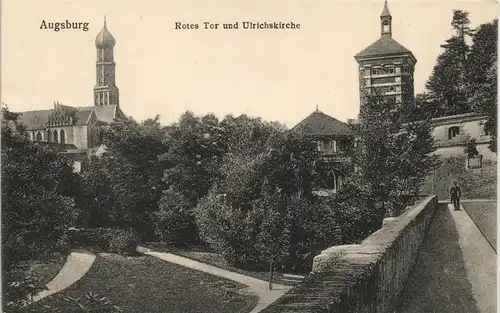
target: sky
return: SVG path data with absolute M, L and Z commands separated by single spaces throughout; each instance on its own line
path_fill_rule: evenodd
M 356 0 L 352 1 L 314 0 L 215 0 L 207 1 L 185 0 L 85 0 L 3 0 L 1 13 L 1 100 L 13 111 L 50 109 L 55 101 L 72 106 L 93 106 L 93 88 L 95 84 L 95 38 L 101 29 L 105 15 L 108 29 L 115 38 L 116 83 L 120 91 L 120 107 L 126 115 L 142 120 L 160 114 L 163 123 L 168 124 L 176 121 L 188 109 L 198 115 L 213 113 L 220 117 L 228 114 L 258 116 L 270 121 L 278 121 L 292 127 L 317 109 L 342 121 L 357 117 L 359 110 L 358 67 L 353 56 L 380 37 L 380 16 L 384 1 Z M 415 71 L 415 92 L 422 92 L 441 50 L 440 46 L 452 33 L 450 22 L 453 9 L 468 10 L 472 27 L 494 20 L 498 12 L 497 2 L 488 0 L 463 1 L 425 0 L 389 0 L 388 4 L 392 17 L 393 38 L 412 51 L 418 60 Z M 301 27 L 295 30 L 241 30 L 242 21 L 290 22 L 299 23 Z M 48 22 L 89 22 L 89 30 L 62 30 L 58 32 L 39 28 L 44 20 Z M 206 21 L 212 23 L 241 23 L 238 30 L 205 30 L 202 23 Z M 199 24 L 198 30 L 175 30 L 175 22 Z

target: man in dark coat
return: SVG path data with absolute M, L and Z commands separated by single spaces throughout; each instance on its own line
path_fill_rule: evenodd
M 453 185 L 450 190 L 451 200 L 452 204 L 453 203 L 455 211 L 456 210 L 460 210 L 460 206 L 461 190 L 459 186 L 458 185 L 457 181 L 453 181 Z

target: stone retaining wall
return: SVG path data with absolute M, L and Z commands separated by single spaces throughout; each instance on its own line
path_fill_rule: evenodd
M 337 246 L 326 249 L 314 259 L 313 272 L 297 287 L 291 290 L 277 301 L 261 312 L 266 313 L 317 313 L 321 312 L 364 313 L 382 313 L 393 312 L 406 280 L 411 270 L 417 255 L 418 249 L 424 238 L 438 205 L 437 196 L 430 196 L 425 199 L 398 217 L 385 220 L 382 228 L 368 237 L 360 245 L 351 245 Z

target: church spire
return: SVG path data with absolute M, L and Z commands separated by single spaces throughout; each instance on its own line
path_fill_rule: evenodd
M 383 11 L 381 14 L 381 17 L 385 17 L 389 16 L 389 17 L 391 16 L 390 12 L 388 8 L 387 0 L 385 0 Z
M 387 0 L 385 0 L 384 7 L 382 12 L 380 16 L 381 20 L 381 35 L 391 37 L 392 35 L 392 17 L 389 10 L 387 2 Z

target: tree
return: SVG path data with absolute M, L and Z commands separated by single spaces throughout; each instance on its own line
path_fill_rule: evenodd
M 473 43 L 470 54 L 468 68 L 469 86 L 471 97 L 470 101 L 475 112 L 485 114 L 488 118 L 484 125 L 484 130 L 491 135 L 492 139 L 489 148 L 496 153 L 497 128 L 497 46 L 498 42 L 497 37 L 498 20 L 495 19 L 493 22 L 480 25 L 473 37 Z
M 159 115 L 152 119 L 148 119 L 140 123 L 131 118 L 115 121 L 105 128 L 103 137 L 107 152 L 92 162 L 91 166 L 84 174 L 88 187 L 93 193 L 97 206 L 93 212 L 106 216 L 111 224 L 107 226 L 132 227 L 143 236 L 150 237 L 153 232 L 153 225 L 150 219 L 150 214 L 158 208 L 158 202 L 161 197 L 164 186 L 161 180 L 164 164 L 158 160 L 158 156 L 164 153 L 167 149 L 163 141 L 165 130 L 159 123 Z
M 315 179 L 314 172 L 319 156 L 313 144 L 308 140 L 290 132 L 280 131 L 278 125 L 242 118 L 241 133 L 233 135 L 236 139 L 224 158 L 220 178 L 208 195 L 201 199 L 195 210 L 195 214 L 201 237 L 230 262 L 240 266 L 262 266 L 284 263 L 291 259 L 296 260 L 307 255 L 321 244 L 338 243 L 338 233 L 327 207 L 316 205 L 312 192 Z
M 498 20 L 496 19 L 489 23 L 481 24 L 474 32 L 472 39 L 472 44 L 468 56 L 466 74 L 469 92 L 472 96 L 476 94 L 482 86 L 488 84 L 490 71 L 497 61 L 498 29 Z
M 430 119 L 414 122 L 404 123 L 405 119 L 404 111 L 395 102 L 376 95 L 365 96 L 360 113 L 359 122 L 355 127 L 357 150 L 354 156 L 354 163 L 357 170 L 354 178 L 359 185 L 365 185 L 375 205 L 387 215 L 397 215 L 400 209 L 404 209 L 418 193 L 425 177 L 437 165 L 437 157 L 432 154 L 434 150 L 434 140 L 431 134 Z
M 181 246 L 187 243 L 199 242 L 198 232 L 194 218 L 193 209 L 191 205 L 181 191 L 176 188 L 175 185 L 171 185 L 169 189 L 165 190 L 162 197 L 159 202 L 159 209 L 151 214 L 151 218 L 155 226 L 155 234 L 161 241 L 174 244 L 176 246 Z
M 468 17 L 469 13 L 465 11 L 458 10 L 454 10 L 451 24 L 455 34 L 447 40 L 445 44 L 441 46 L 444 50 L 439 56 L 431 76 L 426 84 L 426 88 L 430 93 L 433 98 L 433 105 L 436 106 L 435 117 L 467 113 L 471 111 L 468 101 L 469 94 L 467 87 L 467 79 L 466 72 L 469 49 L 467 43 L 467 39 L 472 35 L 472 31 L 469 26 L 470 22 Z
M 208 193 L 214 181 L 219 175 L 219 168 L 222 157 L 226 150 L 225 145 L 225 130 L 219 126 L 219 121 L 214 115 L 210 114 L 200 118 L 194 116 L 192 112 L 186 112 L 180 118 L 179 122 L 167 127 L 164 142 L 169 149 L 159 157 L 165 164 L 163 179 L 167 187 L 174 186 L 181 192 L 182 192 L 192 207 L 196 206 L 199 199 Z
M 464 150 L 464 151 L 468 158 L 473 158 L 479 155 L 479 153 L 477 149 L 475 140 L 474 138 L 470 138 L 470 136 L 469 135 L 466 139 L 466 146 Z
M 65 156 L 52 147 L 41 143 L 32 142 L 29 138 L 24 126 L 18 123 L 18 114 L 10 112 L 7 107 L 2 107 L 2 216 L 2 247 L 4 266 L 8 267 L 21 258 L 37 257 L 55 246 L 56 241 L 61 235 L 64 230 L 71 226 L 75 226 L 80 214 L 79 208 L 75 204 L 75 189 L 78 188 L 79 178 L 73 171 L 71 163 Z

